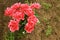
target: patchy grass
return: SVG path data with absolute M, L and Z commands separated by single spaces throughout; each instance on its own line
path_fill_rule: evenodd
M 19 39 L 18 40 L 60 40 L 60 0 L 44 0 L 44 1 L 43 0 L 38 0 L 38 2 L 40 2 L 41 5 L 42 5 L 41 9 L 36 12 L 37 13 L 36 15 L 40 21 L 40 23 L 36 25 L 35 30 L 31 34 L 26 34 L 27 35 L 21 38 L 20 37 L 22 34 L 20 35 L 20 33 L 19 34 L 16 34 L 16 36 L 14 35 L 15 36 L 15 40 Z M 7 39 L 7 34 L 9 34 L 8 31 L 6 30 L 6 34 L 4 29 L 7 28 L 7 25 L 6 25 L 8 21 L 8 18 L 7 18 L 3 16 L 4 13 L 3 13 L 4 9 L 1 8 L 3 8 L 1 4 L 0 9 L 2 9 L 2 10 L 0 10 L 0 36 L 2 36 L 0 37 L 0 40 L 3 40 L 3 39 L 5 40 L 9 40 Z M 8 1 L 9 4 L 7 4 L 7 1 L 6 4 L 3 4 L 5 6 L 6 5 L 6 6 L 9 6 L 10 4 L 9 2 L 11 2 L 11 1 Z M 1 3 L 3 3 L 3 1 L 0 0 Z M 16 3 L 14 2 L 15 0 L 13 1 L 13 3 Z M 30 0 L 30 1 L 33 1 L 33 0 Z M 3 21 L 3 19 L 5 20 Z M 11 35 L 10 37 L 12 37 Z M 18 35 L 19 37 L 17 37 Z M 46 36 L 48 36 L 47 38 Z M 47 11 L 47 10 L 49 10 Z M 6 22 L 4 23 L 4 22 Z M 2 35 L 2 34 L 4 34 Z M 3 37 L 3 36 L 5 36 Z M 17 2 L 17 1 L 16 1 Z M 12 4 L 12 3 L 11 3 Z M 38 14 L 38 15 L 37 15 Z M 7 20 L 6 20 L 7 19 Z M 23 33 L 24 33 L 24 32 Z M 20 36 L 19 36 L 20 35 Z M 5 39 L 4 39 L 5 38 Z

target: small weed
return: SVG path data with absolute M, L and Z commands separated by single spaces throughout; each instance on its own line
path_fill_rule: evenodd
M 47 10 L 52 7 L 52 5 L 48 3 L 44 3 L 44 1 L 42 4 L 43 8 Z
M 48 19 L 44 17 L 45 18 L 43 18 L 45 23 L 48 25 L 49 25 L 49 20 Z
M 51 26 L 48 25 L 46 31 L 46 36 L 48 36 L 52 33 L 52 29 Z

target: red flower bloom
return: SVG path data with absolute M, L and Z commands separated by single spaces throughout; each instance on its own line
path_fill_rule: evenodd
M 35 15 L 30 16 L 28 19 L 27 19 L 29 23 L 30 21 L 33 22 L 35 25 L 38 20 Z
M 28 4 L 21 4 L 21 10 L 24 11 L 28 8 L 29 8 Z
M 34 9 L 34 8 L 38 9 L 42 6 L 38 3 L 33 3 L 30 7 Z
M 13 14 L 12 18 L 13 16 L 13 19 L 20 20 L 24 20 L 24 13 L 20 12 L 15 12 L 17 13 Z
M 27 33 L 31 33 L 34 29 L 34 25 L 32 23 L 28 23 L 25 25 L 25 29 Z
M 34 15 L 34 13 L 32 9 L 30 8 L 29 8 L 25 10 L 25 14 L 28 16 Z
M 18 25 L 19 26 L 18 22 L 14 20 L 10 20 L 9 24 L 8 25 L 9 28 L 11 32 L 16 32 L 14 31 L 19 30 L 19 29 Z
M 21 3 L 16 3 L 12 5 L 11 8 L 15 10 L 15 9 L 19 9 L 21 5 Z
M 8 16 L 12 16 L 15 11 L 16 10 L 14 10 L 11 8 L 7 7 L 6 11 L 5 9 L 5 14 L 4 15 Z

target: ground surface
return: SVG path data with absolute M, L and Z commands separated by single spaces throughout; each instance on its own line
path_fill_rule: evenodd
M 60 0 L 43 0 L 45 1 L 41 0 L 38 0 L 38 3 L 41 3 L 42 6 L 40 10 L 37 11 L 38 15 L 39 13 L 38 19 L 40 20 L 40 24 L 38 24 L 35 26 L 35 30 L 30 34 L 28 34 L 24 37 L 23 37 L 20 39 L 18 40 L 60 40 Z M 7 34 L 7 32 L 6 34 L 7 30 L 10 30 L 7 28 L 7 24 L 9 20 L 9 18 L 5 16 L 4 15 L 4 11 L 6 7 L 11 5 L 16 2 L 19 2 L 16 0 L 5 0 L 7 1 L 3 0 L 0 0 L 0 40 L 4 40 L 4 39 Z M 47 27 L 47 23 L 46 20 L 46 18 L 49 24 L 48 25 L 51 26 L 52 31 L 50 35 L 48 37 L 45 35 Z M 50 6 L 52 7 L 49 7 L 46 9 L 47 8 L 43 6 L 47 6 L 45 5 L 48 4 L 52 5 Z M 43 3 L 47 3 L 45 4 Z M 37 1 L 36 0 L 36 2 L 37 2 Z

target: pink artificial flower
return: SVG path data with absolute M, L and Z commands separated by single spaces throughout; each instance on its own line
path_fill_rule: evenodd
M 29 23 L 30 21 L 33 22 L 35 25 L 37 23 L 38 19 L 35 15 L 30 16 L 27 20 Z
M 34 8 L 38 9 L 42 6 L 38 3 L 33 3 L 30 7 L 34 9 Z
M 34 15 L 34 13 L 32 9 L 30 8 L 29 8 L 25 10 L 25 14 L 28 16 Z
M 24 13 L 20 12 L 15 12 L 17 13 L 13 14 L 12 18 L 13 16 L 13 19 L 19 20 L 17 21 L 24 20 Z
M 6 11 L 5 9 L 5 14 L 4 15 L 8 16 L 12 16 L 15 11 L 16 10 L 11 9 L 13 8 L 7 7 Z
M 15 9 L 19 9 L 21 5 L 21 3 L 16 3 L 12 5 L 11 8 L 15 10 Z
M 19 29 L 18 25 L 19 26 L 18 22 L 14 20 L 10 20 L 9 24 L 8 25 L 9 28 L 11 32 L 16 32 L 14 31 L 19 30 Z
M 21 4 L 21 10 L 24 11 L 29 8 L 28 4 Z
M 26 27 L 24 28 L 27 33 L 31 33 L 34 29 L 34 25 L 32 23 L 28 23 L 24 26 Z

